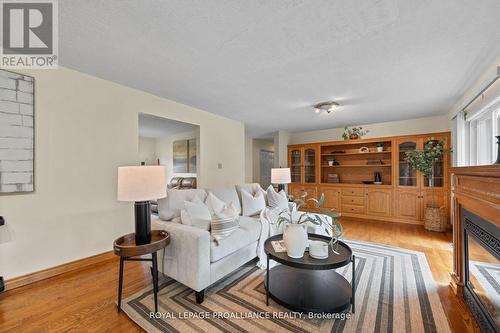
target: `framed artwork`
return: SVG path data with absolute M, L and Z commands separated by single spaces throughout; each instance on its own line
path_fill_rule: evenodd
M 173 142 L 173 173 L 187 173 L 188 167 L 188 162 L 187 164 L 188 156 L 188 140 L 179 140 Z
M 196 161 L 197 157 L 196 144 L 196 140 L 195 138 L 187 140 L 179 140 L 173 142 L 173 173 L 196 173 L 197 171 Z
M 0 193 L 9 193 L 30 192 L 34 192 L 34 78 L 32 77 L 0 69 Z

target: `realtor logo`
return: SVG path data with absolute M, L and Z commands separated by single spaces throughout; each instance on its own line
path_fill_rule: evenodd
M 58 49 L 57 28 L 57 1 L 0 1 L 1 15 L 2 20 L 1 29 L 1 57 L 0 61 L 1 67 L 10 68 L 57 68 L 57 53 Z

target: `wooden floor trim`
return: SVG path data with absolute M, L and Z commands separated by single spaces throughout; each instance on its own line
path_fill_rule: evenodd
M 81 259 L 39 271 L 14 278 L 6 280 L 5 285 L 5 290 L 10 290 L 59 275 L 65 273 L 86 268 L 93 265 L 109 261 L 118 258 L 111 250 L 103 253 Z

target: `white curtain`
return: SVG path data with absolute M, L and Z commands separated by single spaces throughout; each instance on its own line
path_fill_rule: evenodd
M 459 111 L 456 115 L 452 120 L 452 132 L 453 166 L 464 166 L 468 165 L 467 152 L 468 145 L 467 140 L 467 128 L 465 119 L 466 115 L 464 111 Z

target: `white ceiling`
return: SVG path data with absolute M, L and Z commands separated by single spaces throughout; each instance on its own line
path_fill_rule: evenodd
M 412 118 L 446 113 L 480 74 L 500 53 L 500 0 L 326 0 L 322 1 L 209 0 L 148 1 L 140 0 L 65 0 L 59 2 L 60 64 L 75 69 L 208 111 L 243 121 L 251 135 L 261 135 L 280 129 L 293 131 L 319 129 Z M 312 113 L 312 104 L 331 99 L 338 101 L 342 106 L 333 115 Z
M 140 113 L 139 116 L 139 137 L 158 138 L 168 136 L 174 134 L 193 131 L 197 129 L 199 126 L 186 123 L 172 120 L 154 116 Z

